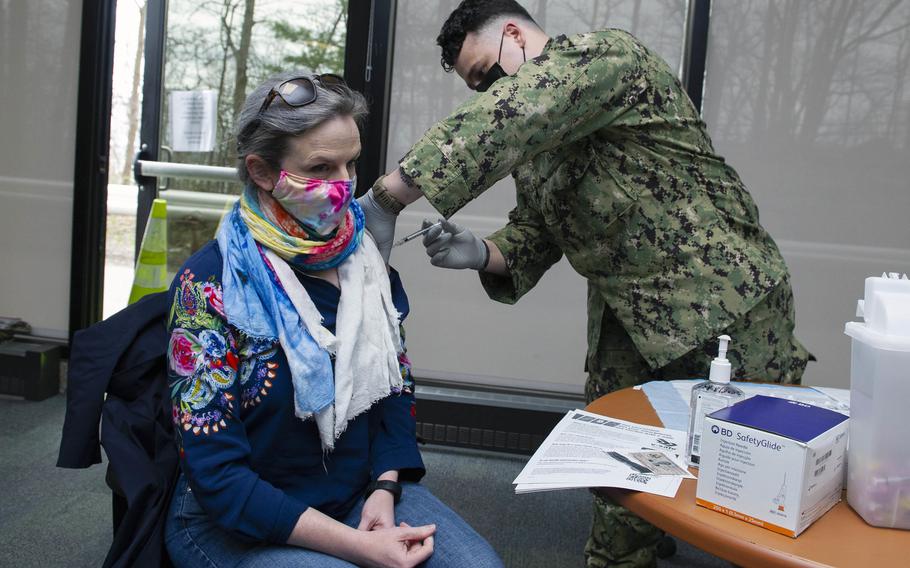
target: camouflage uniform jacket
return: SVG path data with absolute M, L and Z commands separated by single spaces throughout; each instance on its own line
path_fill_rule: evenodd
M 506 226 L 489 237 L 504 255 L 511 277 L 481 273 L 481 280 L 491 298 L 512 304 L 535 285 L 545 271 L 565 254 L 574 269 L 588 280 L 588 352 L 597 348 L 603 312 L 611 308 L 650 367 L 659 368 L 707 341 L 757 304 L 788 272 L 774 242 L 759 223 L 757 208 L 735 171 L 714 151 L 703 121 L 666 63 L 625 31 L 608 30 L 552 39 L 540 56 L 523 64 L 515 75 L 500 79 L 486 92 L 472 97 L 447 118 L 431 127 L 400 163 L 403 172 L 447 218 L 511 171 L 517 186 L 517 203 Z

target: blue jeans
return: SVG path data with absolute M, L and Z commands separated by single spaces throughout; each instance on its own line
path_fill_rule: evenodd
M 172 499 L 166 525 L 166 544 L 169 555 L 176 568 L 223 568 L 227 567 L 258 568 L 349 568 L 355 565 L 344 560 L 305 548 L 252 541 L 218 527 L 204 512 L 189 489 L 185 477 L 181 474 Z M 403 521 L 414 527 L 435 523 L 437 528 L 434 538 L 434 554 L 421 566 L 427 568 L 503 568 L 502 562 L 486 540 L 478 534 L 457 514 L 440 501 L 427 489 L 417 483 L 402 483 L 402 499 L 395 509 L 396 524 Z M 362 497 L 349 513 L 339 521 L 353 528 L 358 526 L 364 501 Z

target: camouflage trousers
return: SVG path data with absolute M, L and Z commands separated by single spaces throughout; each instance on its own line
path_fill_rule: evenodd
M 727 356 L 733 368 L 733 378 L 798 385 L 808 361 L 813 358 L 793 335 L 794 319 L 792 291 L 788 280 L 784 280 L 758 305 L 722 332 L 732 336 L 731 348 Z M 610 310 L 605 308 L 598 348 L 588 359 L 589 374 L 585 391 L 588 403 L 613 391 L 650 381 L 706 377 L 712 359 L 717 355 L 717 340 L 713 340 L 659 369 L 650 369 Z M 620 567 L 656 567 L 656 545 L 663 535 L 662 531 L 618 505 L 599 495 L 595 495 L 593 527 L 585 550 L 587 568 Z

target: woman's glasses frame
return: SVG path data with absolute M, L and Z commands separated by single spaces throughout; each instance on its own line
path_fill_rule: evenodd
M 286 80 L 278 84 L 269 91 L 258 112 L 257 117 L 261 117 L 275 99 L 279 98 L 288 106 L 296 108 L 305 106 L 317 100 L 317 89 L 314 81 L 319 81 L 325 88 L 332 88 L 342 86 L 347 87 L 345 80 L 339 75 L 327 73 L 308 77 L 297 77 Z
M 314 81 L 319 81 L 325 88 L 348 88 L 343 77 L 330 73 L 316 75 L 296 77 L 283 81 L 270 89 L 258 111 L 256 119 L 249 122 L 238 136 L 238 153 L 240 149 L 240 141 L 255 132 L 261 124 L 262 115 L 277 97 L 290 107 L 296 108 L 305 106 L 315 101 L 317 97 L 317 91 Z M 291 90 L 287 87 L 296 87 Z

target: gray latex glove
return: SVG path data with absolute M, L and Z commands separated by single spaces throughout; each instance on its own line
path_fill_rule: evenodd
M 484 241 L 476 236 L 469 230 L 453 222 L 440 219 L 441 226 L 433 228 L 425 234 L 422 241 L 432 265 L 445 268 L 482 270 L 486 267 L 489 257 L 489 251 Z M 430 226 L 434 222 L 424 219 L 422 229 Z
M 372 187 L 367 193 L 357 199 L 358 203 L 363 211 L 365 219 L 366 228 L 372 235 L 379 251 L 385 263 L 388 264 L 394 239 L 397 216 L 383 208 L 375 199 Z

